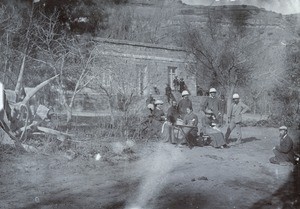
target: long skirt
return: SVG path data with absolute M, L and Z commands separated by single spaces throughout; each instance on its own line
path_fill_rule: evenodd
M 211 142 L 210 145 L 217 148 L 218 147 L 220 147 L 226 144 L 223 133 L 222 132 L 212 128 L 208 128 L 210 129 L 207 129 L 205 134 L 207 135 L 211 138 Z
M 171 123 L 165 122 L 162 126 L 161 137 L 164 142 L 169 142 L 173 144 L 177 143 L 177 139 L 175 137 L 174 127 Z

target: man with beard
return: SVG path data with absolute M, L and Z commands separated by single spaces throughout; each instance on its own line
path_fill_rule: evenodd
M 169 142 L 173 144 L 177 143 L 176 142 L 174 134 L 174 126 L 176 123 L 176 121 L 179 116 L 178 110 L 177 107 L 177 103 L 176 101 L 172 101 L 172 106 L 170 106 L 167 112 L 167 121 L 164 126 L 165 126 L 163 131 L 164 135 L 163 133 L 164 142 Z
M 280 141 L 279 145 L 277 145 L 273 148 L 273 152 L 275 155 L 276 156 L 272 157 L 269 159 L 270 163 L 277 164 L 279 164 L 283 162 L 289 162 L 294 163 L 294 159 L 293 142 L 291 138 L 289 137 L 287 127 L 285 126 L 281 126 L 279 129 L 279 133 Z

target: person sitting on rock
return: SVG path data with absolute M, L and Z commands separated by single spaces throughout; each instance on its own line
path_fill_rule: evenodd
M 280 141 L 279 145 L 276 145 L 273 149 L 273 153 L 276 155 L 268 160 L 271 162 L 269 163 L 278 164 L 285 162 L 289 162 L 294 163 L 294 159 L 293 142 L 291 138 L 290 138 L 288 134 L 288 130 L 286 126 L 281 126 L 279 129 L 279 133 Z

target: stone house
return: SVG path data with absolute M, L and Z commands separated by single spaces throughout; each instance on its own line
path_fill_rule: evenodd
M 121 86 L 124 89 L 128 87 L 135 90 L 134 94 L 142 96 L 146 96 L 150 93 L 154 94 L 154 87 L 157 87 L 161 95 L 163 95 L 165 90 L 166 84 L 169 84 L 174 90 L 173 81 L 176 75 L 179 78 L 183 78 L 188 88 L 192 95 L 196 95 L 196 78 L 188 73 L 189 63 L 193 62 L 184 49 L 179 47 L 158 45 L 152 44 L 128 41 L 97 38 L 93 40 L 97 42 L 95 51 L 94 71 L 102 85 L 107 86 L 112 85 L 116 88 L 120 87 L 120 83 L 124 81 L 124 85 Z M 121 81 L 117 80 L 121 77 Z

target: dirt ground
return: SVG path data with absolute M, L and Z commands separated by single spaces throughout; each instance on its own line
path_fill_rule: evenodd
M 0 164 L 0 209 L 55 209 L 99 209 L 184 209 L 201 208 L 205 209 L 250 208 L 294 208 L 295 187 L 295 168 L 291 165 L 271 165 L 268 160 L 272 155 L 272 147 L 278 143 L 278 130 L 273 128 L 244 127 L 243 132 L 244 138 L 242 144 L 224 149 L 216 149 L 212 147 L 195 147 L 191 150 L 187 147 L 182 148 L 157 141 L 137 142 L 130 140 L 112 140 L 94 139 L 80 143 L 85 143 L 93 149 L 93 153 L 76 153 L 76 158 L 72 159 L 63 151 L 57 151 L 50 154 L 44 153 L 36 153 L 19 154 L 13 151 L 1 153 Z M 297 137 L 297 133 L 293 133 L 292 137 Z M 101 144 L 98 148 L 94 143 Z M 296 175 L 300 178 L 299 171 Z M 80 144 L 76 149 L 80 150 Z

